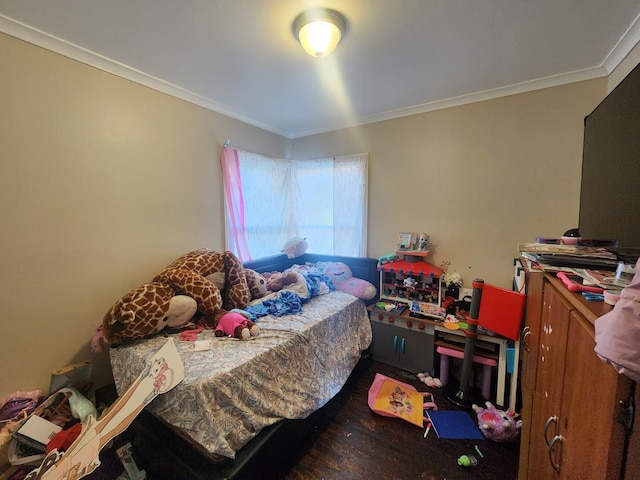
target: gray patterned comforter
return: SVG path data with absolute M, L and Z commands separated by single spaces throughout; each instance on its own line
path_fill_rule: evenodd
M 176 336 L 175 341 L 186 372 L 184 381 L 168 393 L 158 396 L 147 408 L 200 446 L 214 458 L 234 458 L 237 451 L 267 426 L 286 418 L 291 419 L 304 418 L 325 404 L 341 389 L 360 357 L 361 352 L 371 344 L 372 335 L 364 302 L 348 294 L 335 291 L 315 298 L 304 304 L 303 313 L 280 317 L 268 316 L 258 319 L 262 334 L 249 341 L 215 338 L 212 330 L 205 330 L 198 335 L 199 343 L 211 344 L 210 350 L 195 351 L 193 342 L 182 342 Z M 165 337 L 159 336 L 109 350 L 111 365 L 118 392 L 122 394 L 143 368 L 145 363 L 166 341 Z

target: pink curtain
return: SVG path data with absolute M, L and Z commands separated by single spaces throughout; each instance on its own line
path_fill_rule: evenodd
M 242 184 L 239 165 L 238 150 L 227 147 L 223 147 L 220 159 L 223 176 L 224 195 L 226 204 L 227 220 L 229 224 L 227 241 L 232 244 L 236 254 L 240 261 L 244 262 L 252 259 L 250 254 L 245 235 L 244 202 L 242 192 Z

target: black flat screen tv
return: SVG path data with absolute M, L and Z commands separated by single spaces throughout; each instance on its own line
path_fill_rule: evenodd
M 617 242 L 617 251 L 625 261 L 627 256 L 636 258 L 640 250 L 640 65 L 637 65 L 628 75 L 585 119 L 579 222 L 579 232 L 584 242 L 599 245 Z

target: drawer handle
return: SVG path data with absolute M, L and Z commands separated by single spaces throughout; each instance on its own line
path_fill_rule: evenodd
M 553 423 L 557 423 L 557 417 L 555 416 L 550 416 L 547 420 L 545 424 L 544 431 L 544 436 L 545 442 L 549 448 L 551 446 L 551 442 L 548 439 L 548 430 L 549 426 Z
M 524 349 L 528 352 L 530 352 L 530 347 L 527 341 L 527 338 L 531 335 L 531 331 L 527 331 L 523 333 L 522 340 Z
M 551 465 L 557 473 L 560 473 L 560 463 L 554 462 L 554 455 L 556 447 L 558 443 L 562 445 L 564 439 L 562 435 L 555 435 L 549 446 L 549 450 L 548 452 L 549 456 L 549 460 Z

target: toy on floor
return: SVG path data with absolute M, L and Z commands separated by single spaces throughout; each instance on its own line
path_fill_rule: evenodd
M 438 378 L 435 378 L 431 376 L 429 372 L 422 372 L 424 373 L 419 373 L 416 375 L 418 379 L 429 387 L 436 388 L 442 387 L 443 385 L 442 381 Z
M 484 436 L 489 439 L 499 442 L 508 442 L 516 439 L 520 433 L 522 422 L 521 420 L 515 420 L 516 413 L 512 410 L 507 411 L 499 410 L 490 402 L 485 402 L 486 409 L 474 404 L 471 406 L 477 415 L 478 425 Z
M 477 466 L 478 462 L 477 458 L 473 455 L 469 454 L 468 455 L 464 455 L 460 456 L 457 460 L 458 465 L 462 467 L 468 468 Z

